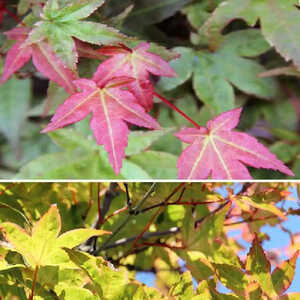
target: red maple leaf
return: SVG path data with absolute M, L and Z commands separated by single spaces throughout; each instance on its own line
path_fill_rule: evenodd
M 170 67 L 168 63 L 158 56 L 147 51 L 150 45 L 147 43 L 143 42 L 133 49 L 130 49 L 123 45 L 117 46 L 106 46 L 98 49 L 98 53 L 112 57 L 106 60 L 99 65 L 93 77 L 94 81 L 100 84 L 112 77 L 125 76 L 129 76 L 135 79 L 132 83 L 128 84 L 128 89 L 135 95 L 139 102 L 147 111 L 152 108 L 154 91 L 151 83 L 149 79 L 149 73 L 150 73 L 160 76 L 172 77 L 177 75 L 175 71 Z
M 101 85 L 91 80 L 85 79 L 74 80 L 74 85 L 82 91 L 71 96 L 61 105 L 57 109 L 55 114 L 51 120 L 51 122 L 42 132 L 49 132 L 73 123 L 80 121 L 92 112 L 92 118 L 90 124 L 91 129 L 92 129 L 96 140 L 99 145 L 104 145 L 105 150 L 108 152 L 109 159 L 116 173 L 120 172 L 123 158 L 125 157 L 125 151 L 128 141 L 128 134 L 129 130 L 126 122 L 147 128 L 158 129 L 161 127 L 152 117 L 146 113 L 144 108 L 139 104 L 133 94 L 121 88 L 134 80 L 134 79 L 126 77 L 117 77 L 105 82 Z
M 257 168 L 264 168 L 278 170 L 288 175 L 293 176 L 294 174 L 264 146 L 258 142 L 255 138 L 245 133 L 234 131 L 231 130 L 236 127 L 238 123 L 242 109 L 239 108 L 228 111 L 219 115 L 215 118 L 207 123 L 207 127 L 193 128 L 184 128 L 174 135 L 184 142 L 191 144 L 183 152 L 178 159 L 177 166 L 179 170 L 178 175 L 179 179 L 204 179 L 210 176 L 214 179 L 251 179 L 251 176 L 244 164 Z
M 26 42 L 30 29 L 26 27 L 17 27 L 5 33 L 9 39 L 15 40 L 17 41 L 10 49 L 7 54 L 3 73 L 1 78 L 0 83 L 4 83 L 9 77 L 19 69 L 32 57 L 32 60 L 37 70 L 44 74 L 46 77 L 64 87 L 67 92 L 72 93 L 76 92 L 75 86 L 71 82 L 77 78 L 76 74 L 64 66 L 66 65 L 57 57 L 48 44 L 44 41 L 40 41 L 39 43 L 27 44 Z

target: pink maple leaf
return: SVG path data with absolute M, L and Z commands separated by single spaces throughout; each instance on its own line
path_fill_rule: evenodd
M 77 75 L 66 67 L 62 61 L 57 57 L 48 44 L 44 41 L 40 41 L 39 43 L 27 44 L 26 42 L 30 29 L 26 27 L 17 27 L 5 33 L 9 39 L 15 40 L 17 41 L 10 49 L 7 54 L 3 73 L 1 78 L 0 83 L 4 83 L 8 79 L 32 57 L 32 60 L 37 70 L 44 74 L 46 77 L 64 87 L 66 91 L 72 94 L 76 91 L 75 87 L 72 82 L 77 78 Z
M 168 63 L 158 56 L 147 51 L 150 45 L 147 43 L 143 42 L 133 49 L 128 48 L 124 45 L 116 46 L 106 46 L 98 49 L 98 53 L 112 57 L 106 60 L 99 65 L 93 77 L 93 80 L 100 84 L 113 77 L 122 76 L 130 76 L 136 80 L 128 84 L 128 89 L 135 95 L 139 102 L 147 111 L 152 108 L 154 91 L 151 83 L 149 79 L 149 73 L 150 73 L 160 76 L 172 77 L 177 75 L 175 71 L 170 67 Z
M 264 146 L 258 142 L 255 138 L 245 133 L 234 131 L 231 130 L 236 127 L 238 123 L 242 109 L 238 108 L 223 113 L 207 123 L 207 127 L 193 128 L 186 128 L 181 130 L 175 134 L 180 140 L 191 145 L 185 149 L 178 159 L 177 166 L 179 170 L 178 175 L 179 179 L 204 179 L 210 176 L 214 179 L 251 179 L 251 176 L 244 164 L 257 168 L 264 168 L 277 170 L 288 175 L 293 176 L 294 174 Z
M 73 84 L 82 91 L 71 96 L 61 105 L 57 109 L 55 114 L 51 120 L 51 123 L 42 131 L 43 133 L 51 131 L 79 121 L 86 117 L 90 113 L 92 113 L 92 118 L 90 124 L 91 129 L 92 129 L 96 140 L 99 145 L 104 145 L 105 150 L 108 152 L 108 157 L 117 175 L 120 172 L 123 158 L 125 157 L 125 151 L 128 141 L 128 130 L 127 122 L 136 125 L 154 129 L 160 129 L 159 124 L 151 116 L 146 113 L 144 108 L 139 104 L 133 94 L 128 91 L 121 88 L 126 85 L 134 79 L 126 77 L 120 77 L 111 79 L 100 85 L 92 80 L 84 79 L 75 80 Z

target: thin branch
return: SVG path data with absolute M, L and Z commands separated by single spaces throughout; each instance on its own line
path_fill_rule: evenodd
M 125 227 L 130 220 L 133 215 L 134 214 L 129 214 L 126 218 L 115 230 L 109 237 L 101 246 L 97 251 L 96 248 L 94 252 L 98 252 L 102 250 L 105 246 L 109 244 L 112 239 Z M 150 196 L 156 185 L 156 183 L 153 183 L 149 190 L 147 192 L 144 196 L 138 203 L 134 209 L 133 207 L 134 212 L 139 209 L 148 198 Z
M 99 181 L 97 184 L 97 206 L 98 216 L 98 220 L 96 225 L 96 229 L 99 229 L 102 224 L 103 224 L 103 220 L 101 210 L 101 184 Z
M 101 209 L 101 216 L 103 220 L 108 211 L 109 211 L 112 200 L 116 198 L 119 193 L 117 190 L 118 184 L 114 182 L 110 184 L 109 188 L 106 192 L 104 196 L 103 203 Z
M 142 207 L 142 206 L 149 197 L 154 190 L 156 186 L 156 183 L 153 183 L 150 188 L 144 196 L 132 210 L 133 210 L 135 215 L 137 215 L 139 212 L 140 207 Z
M 119 194 L 115 190 L 117 186 L 117 184 L 115 183 L 111 183 L 108 190 L 105 192 L 102 207 L 100 205 L 100 187 L 98 186 L 98 215 L 96 220 L 92 226 L 94 228 L 99 228 L 101 224 L 103 224 L 104 217 L 108 210 L 109 210 L 112 200 Z M 87 252 L 92 253 L 96 251 L 96 246 L 98 238 L 97 236 L 93 237 L 92 237 L 85 242 L 85 243 L 81 244 L 79 248 L 83 251 Z M 91 187 L 90 185 L 90 193 L 92 192 Z M 100 225 L 100 220 L 102 220 L 102 222 Z M 100 213 L 99 210 L 99 206 L 100 208 Z M 90 196 L 91 198 L 91 193 Z
M 137 243 L 149 228 L 154 221 L 157 216 L 161 213 L 162 209 L 162 207 L 160 207 L 153 215 L 150 220 L 143 229 L 140 233 L 136 238 L 133 243 L 133 246 L 134 248 L 137 247 Z
M 273 215 L 270 216 L 258 218 L 252 218 L 252 216 L 249 218 L 242 220 L 230 223 L 225 223 L 224 226 L 232 226 L 241 224 L 246 223 L 251 223 L 259 221 L 262 221 L 274 218 L 276 218 L 279 216 Z
M 132 212 L 132 203 L 130 197 L 128 188 L 128 184 L 126 183 L 124 183 L 125 188 L 126 192 L 126 200 L 127 206 L 129 210 L 129 214 L 133 213 Z
M 187 205 L 192 206 L 197 205 L 208 204 L 224 202 L 224 200 L 219 200 L 217 201 L 213 201 L 215 202 L 209 201 L 194 201 L 174 202 L 164 203 L 166 202 L 161 202 L 157 204 L 147 207 L 139 211 L 139 213 L 143 213 L 147 211 L 161 206 L 178 205 Z
M 183 187 L 183 188 L 176 202 L 177 203 L 179 203 L 181 200 L 183 196 L 185 191 L 186 191 L 186 187 Z
M 124 207 L 122 207 L 122 208 L 115 211 L 104 219 L 104 224 L 109 219 L 114 216 L 120 214 L 122 212 L 127 210 L 129 208 L 126 206 Z
M 153 215 L 150 220 L 146 225 L 133 243 L 133 247 L 137 247 L 137 243 L 138 241 L 145 233 L 149 228 L 154 221 L 157 216 L 161 213 L 164 207 L 165 206 L 162 206 L 158 208 L 158 209 Z M 178 185 L 172 192 L 164 201 L 166 204 L 177 192 L 177 191 L 185 185 L 185 183 L 182 183 Z
M 89 185 L 89 194 L 88 205 L 85 211 L 82 216 L 82 220 L 86 220 L 86 219 L 91 208 L 93 203 L 93 182 L 90 182 Z
M 154 237 L 158 237 L 175 234 L 179 232 L 181 228 L 177 227 L 173 227 L 168 230 L 164 231 L 152 232 L 145 233 L 141 238 L 143 240 L 145 240 Z M 100 250 L 105 250 L 121 246 L 125 244 L 130 243 L 135 240 L 136 240 L 137 236 L 133 236 L 128 238 L 123 238 L 118 240 L 111 244 L 109 244 L 101 248 L 103 249 Z
M 220 205 L 214 210 L 209 213 L 203 217 L 199 218 L 201 219 L 196 220 L 194 224 L 194 225 L 196 229 L 198 225 L 199 227 L 199 224 L 203 222 L 207 217 L 211 216 L 216 213 L 224 207 L 230 202 L 232 201 L 229 200 Z
M 159 241 L 155 243 L 144 242 L 135 246 L 140 247 L 146 246 L 150 247 L 148 246 L 155 247 L 162 247 L 167 248 L 172 250 L 177 249 L 175 250 L 180 249 L 186 249 L 186 246 L 182 245 L 183 246 L 173 246 L 166 243 L 160 242 Z

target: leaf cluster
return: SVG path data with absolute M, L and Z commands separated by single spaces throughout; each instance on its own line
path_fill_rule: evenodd
M 263 229 L 266 224 L 288 230 L 282 223 L 293 214 L 297 214 L 300 208 L 287 209 L 284 204 L 290 197 L 290 189 L 296 190 L 297 184 L 279 183 L 246 183 L 234 188 L 231 183 L 110 183 L 5 183 L 1 185 L 0 208 L 0 228 L 1 232 L 0 257 L 0 296 L 4 299 L 106 299 L 263 299 L 297 299 L 299 292 L 289 294 L 288 290 L 293 281 L 299 249 L 295 235 L 291 233 L 291 243 L 285 250 L 288 258 L 282 258 L 274 249 L 266 251 L 262 245 L 264 241 L 270 238 Z M 156 275 L 153 287 L 146 286 L 138 280 L 140 271 Z M 231 230 L 241 230 L 242 236 L 232 236 Z M 224 285 L 229 291 L 220 291 L 220 284 Z M 251 245 L 250 250 L 245 248 L 245 243 Z
M 262 1 L 208 1 L 173 0 L 152 1 L 151 5 L 146 1 L 95 0 L 91 1 L 63 0 L 34 1 L 21 0 L 8 2 L 1 10 L 2 21 L 1 29 L 6 32 L 7 39 L 3 36 L 0 40 L 2 56 L 0 61 L 3 83 L 0 87 L 0 107 L 1 153 L 0 178 L 25 178 L 60 179 L 64 178 L 147 179 L 172 179 L 182 176 L 181 168 L 187 168 L 182 152 L 186 147 L 185 141 L 176 139 L 173 134 L 183 127 L 190 126 L 186 118 L 159 101 L 158 93 L 169 99 L 191 120 L 202 126 L 222 113 L 244 106 L 238 129 L 256 138 L 292 170 L 295 178 L 299 177 L 299 67 L 299 9 L 297 1 L 272 0 Z M 113 77 L 130 77 L 117 84 L 116 89 L 126 90 L 134 95 L 134 99 L 124 92 L 119 98 L 119 104 L 100 95 L 94 102 L 103 104 L 97 106 L 80 98 L 85 105 L 78 108 L 74 101 L 87 93 L 87 85 L 77 82 L 78 78 L 91 78 L 101 90 L 107 83 L 100 81 L 109 74 Z M 210 164 L 211 173 L 201 176 L 209 170 L 196 172 L 201 178 L 211 177 L 216 178 L 286 178 L 277 171 L 283 168 L 260 163 L 248 157 L 243 162 L 251 166 L 249 173 L 241 170 L 236 174 L 231 170 Z M 56 111 L 55 117 L 45 131 L 52 130 L 76 122 L 68 128 L 55 131 L 46 136 L 39 133 Z M 213 151 L 208 150 L 212 160 L 226 163 L 226 154 L 222 159 Z M 153 118 L 165 129 L 158 131 L 137 130 L 136 126 L 157 129 L 158 125 Z M 61 119 L 64 111 L 70 110 L 72 102 L 78 111 Z M 93 140 L 87 124 L 90 120 L 97 144 Z M 196 166 L 199 158 L 189 156 L 188 160 Z M 217 147 L 223 156 L 225 149 Z M 252 150 L 259 151 L 252 142 Z M 257 168 L 271 168 L 276 170 L 262 170 Z M 204 147 L 198 145 L 196 153 Z M 291 175 L 290 170 L 283 173 Z M 177 74 L 168 66 L 167 61 Z M 106 117 L 106 122 L 99 121 Z M 121 101 L 126 107 L 120 106 Z

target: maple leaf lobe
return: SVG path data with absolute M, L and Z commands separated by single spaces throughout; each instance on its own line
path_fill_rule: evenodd
M 245 133 L 231 130 L 237 126 L 242 109 L 238 108 L 223 113 L 219 115 L 214 119 L 207 122 L 207 127 L 201 127 L 200 129 L 192 128 L 184 128 L 174 135 L 184 142 L 190 144 L 179 157 L 177 165 L 179 178 L 184 179 L 204 179 L 210 176 L 214 179 L 251 179 L 251 176 L 244 164 L 257 168 L 264 168 L 277 170 L 293 177 L 293 173 L 264 146 L 258 142 L 255 138 Z
M 93 114 L 90 122 L 90 126 L 99 145 L 103 145 L 108 154 L 109 159 L 117 175 L 120 171 L 122 166 L 122 161 L 125 157 L 125 148 L 127 147 L 129 130 L 127 123 L 129 123 L 148 128 L 155 129 L 159 129 L 160 127 L 156 120 L 146 113 L 144 108 L 138 102 L 134 95 L 127 90 L 121 89 L 121 87 L 128 84 L 132 79 L 128 77 L 113 78 L 101 85 L 92 80 L 86 79 L 80 79 L 73 82 L 81 91 L 72 95 L 61 105 L 57 109 L 55 114 L 52 118 L 50 123 L 41 133 L 49 132 L 79 121 L 86 117 L 89 113 Z
M 71 94 L 75 93 L 75 88 L 72 83 L 73 80 L 77 78 L 77 75 L 66 67 L 62 61 L 58 58 L 50 46 L 46 42 L 42 40 L 36 43 L 27 43 L 27 38 L 30 33 L 30 29 L 26 27 L 21 28 L 17 27 L 5 33 L 9 39 L 13 39 L 17 41 L 9 50 L 7 54 L 3 72 L 0 83 L 3 83 L 7 80 L 31 58 L 37 70 L 44 74 L 46 77 L 64 87 L 67 92 Z
M 93 80 L 100 84 L 113 77 L 128 76 L 135 78 L 135 81 L 128 85 L 128 90 L 135 95 L 141 105 L 148 111 L 152 108 L 154 92 L 152 84 L 149 78 L 149 73 L 159 76 L 163 76 L 172 77 L 177 75 L 175 71 L 169 66 L 169 64 L 157 55 L 146 51 L 150 48 L 150 43 L 143 42 L 133 49 L 130 49 L 123 45 L 115 46 L 105 46 L 99 49 L 98 48 L 98 53 L 112 57 L 102 62 L 98 67 L 93 77 Z

